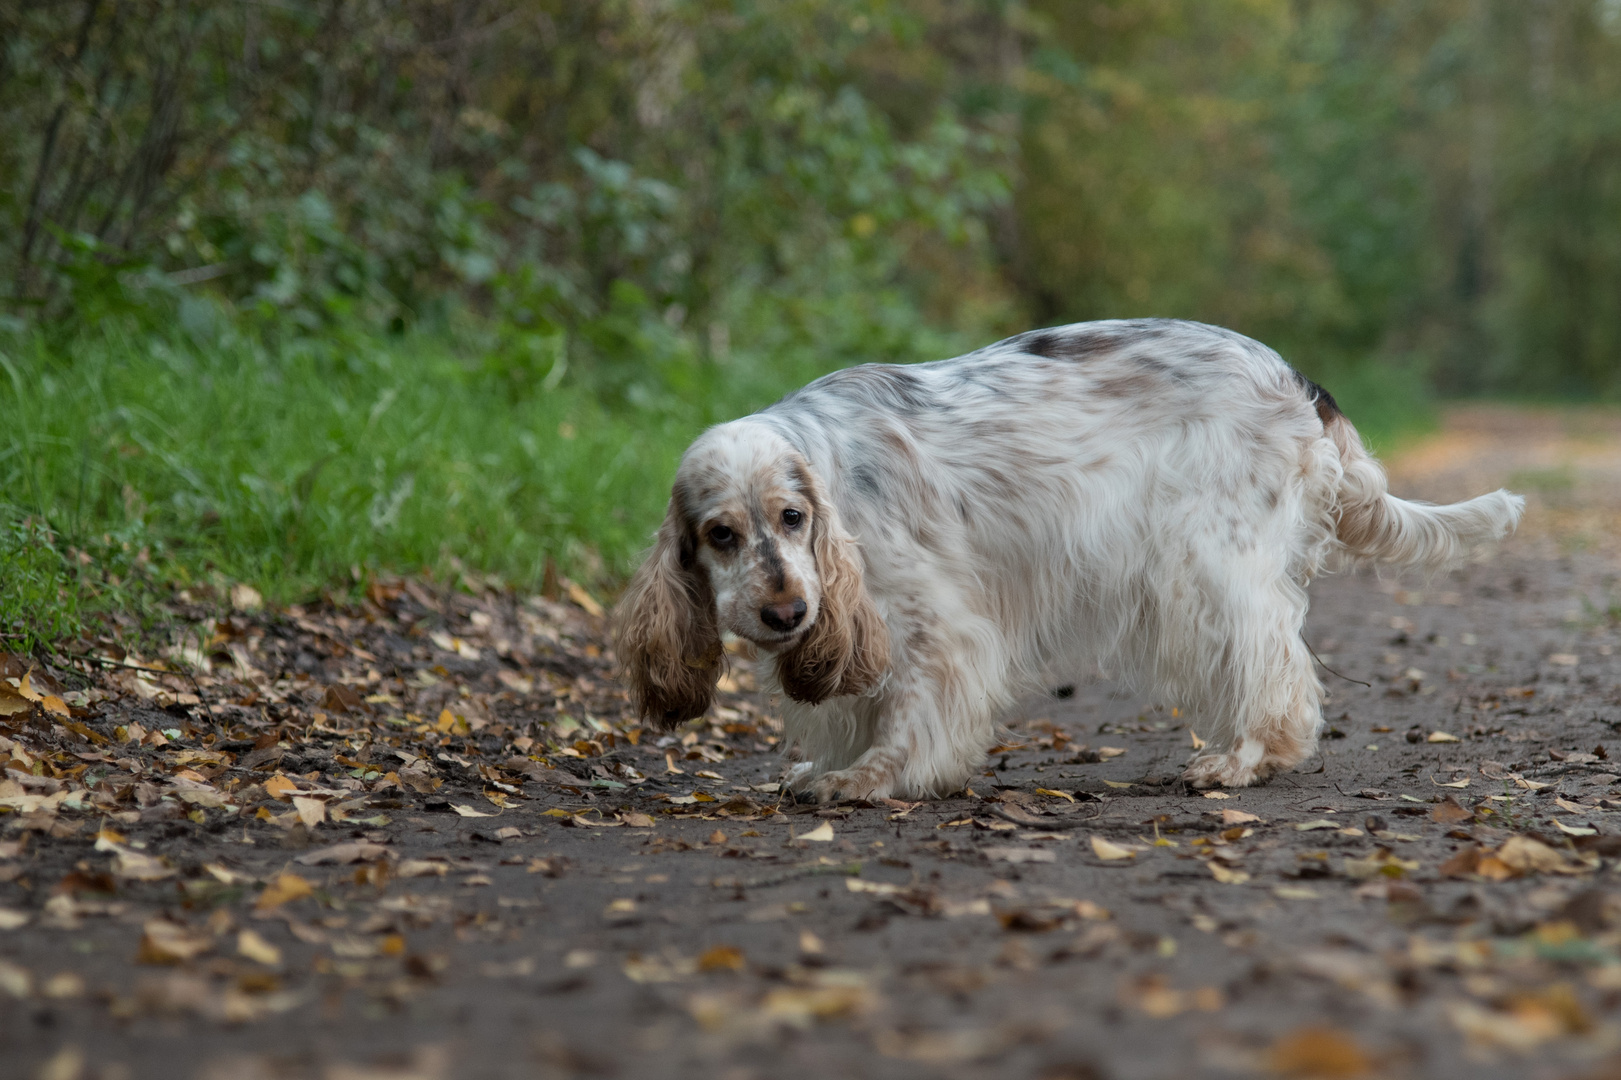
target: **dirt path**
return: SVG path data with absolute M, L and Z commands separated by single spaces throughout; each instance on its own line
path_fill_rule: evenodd
M 1619 740 L 1616 523 L 1621 514 L 1621 422 L 1610 416 L 1475 410 L 1392 462 L 1398 491 L 1440 499 L 1515 479 L 1533 496 L 1527 531 L 1495 558 L 1426 584 L 1344 576 L 1319 582 L 1307 635 L 1336 676 L 1322 760 L 1265 788 L 1203 797 L 1172 782 L 1194 739 L 1180 717 L 1096 682 L 1026 705 L 1015 735 L 964 797 L 913 806 L 802 808 L 778 801 L 770 708 L 740 685 L 710 724 L 673 739 L 627 727 L 597 644 L 598 621 L 578 606 L 490 594 L 439 594 L 417 583 L 377 588 L 365 609 L 209 618 L 209 597 L 179 599 L 210 669 L 192 679 L 122 671 L 75 695 L 73 671 L 36 672 L 38 704 L 0 694 L 12 762 L 0 852 L 0 1072 L 21 1077 L 391 1078 L 576 1076 L 1157 1078 L 1174 1076 L 1597 1077 L 1621 1074 L 1621 844 Z M 101 640 L 90 655 L 140 660 Z

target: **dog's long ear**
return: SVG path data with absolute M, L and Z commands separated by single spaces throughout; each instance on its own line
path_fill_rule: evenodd
M 644 717 L 667 727 L 704 715 L 712 701 L 723 658 L 714 597 L 705 575 L 696 562 L 696 539 L 677 498 L 673 496 L 653 550 L 633 577 L 615 611 L 615 643 L 619 666 L 630 687 L 633 699 Z
M 866 588 L 861 551 L 855 542 L 844 530 L 837 511 L 807 464 L 799 463 L 796 476 L 812 504 L 812 547 L 822 594 L 815 622 L 796 644 L 778 656 L 778 678 L 785 692 L 795 700 L 815 705 L 828 698 L 860 694 L 871 688 L 889 667 L 888 631 Z

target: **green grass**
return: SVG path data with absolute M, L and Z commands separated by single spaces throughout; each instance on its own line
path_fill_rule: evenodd
M 630 571 L 661 516 L 680 452 L 705 425 L 749 412 L 828 370 L 867 360 L 916 360 L 946 356 L 984 342 L 930 331 L 877 307 L 856 319 L 841 311 L 810 315 L 791 333 L 764 326 L 722 363 L 704 360 L 677 338 L 629 341 L 620 366 L 640 374 L 608 391 L 567 383 L 548 390 L 543 379 L 515 378 L 497 329 L 470 322 L 459 331 L 388 336 L 352 330 L 276 342 L 226 328 L 211 340 L 107 326 L 63 343 L 43 334 L 0 341 L 0 648 L 26 649 L 70 635 L 88 618 L 114 610 L 139 617 L 177 587 L 218 600 L 235 581 L 249 582 L 275 603 L 359 587 L 375 574 L 428 571 L 445 580 L 471 570 L 531 588 L 542 582 L 549 562 L 560 573 L 609 591 Z M 1378 439 L 1411 424 L 1412 396 L 1376 381 L 1334 388 L 1363 430 Z

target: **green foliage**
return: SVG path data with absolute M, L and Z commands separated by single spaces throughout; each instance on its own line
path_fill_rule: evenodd
M 610 581 L 626 570 L 660 511 L 676 454 L 702 426 L 758 407 L 823 372 L 858 362 L 935 359 L 1039 323 L 1137 315 L 1185 316 L 1228 325 L 1267 341 L 1333 392 L 1365 433 L 1382 442 L 1426 423 L 1433 393 L 1621 395 L 1621 103 L 1621 24 L 1616 3 L 1495 0 L 726 0 L 374 0 L 223 4 L 200 0 L 0 1 L 0 186 L 0 348 L 8 364 L 0 470 L 6 633 L 49 636 L 84 609 L 133 604 L 162 581 L 244 577 L 283 597 L 384 568 L 469 566 L 535 581 L 549 560 L 582 578 Z

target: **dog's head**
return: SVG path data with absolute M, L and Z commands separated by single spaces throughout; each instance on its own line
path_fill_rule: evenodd
M 775 655 L 782 689 L 796 700 L 811 703 L 868 690 L 888 665 L 888 643 L 884 625 L 864 586 L 861 555 L 811 466 L 789 443 L 763 424 L 739 421 L 707 431 L 684 455 L 654 548 L 632 580 L 616 612 L 616 645 L 620 663 L 644 716 L 671 725 L 702 715 L 710 705 L 723 660 L 720 632 L 729 631 Z

